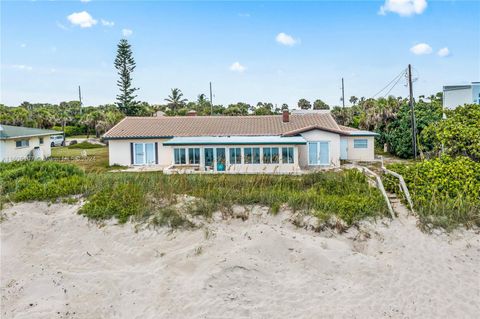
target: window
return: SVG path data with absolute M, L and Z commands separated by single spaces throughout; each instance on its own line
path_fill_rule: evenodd
M 263 163 L 269 164 L 274 163 L 279 163 L 279 149 L 275 147 L 273 148 L 265 147 L 267 148 L 263 148 Z
M 16 147 L 19 148 L 28 147 L 29 145 L 29 140 L 25 140 L 27 139 L 23 140 L 17 140 L 16 143 Z
M 39 144 L 42 145 L 44 144 L 44 139 L 45 138 L 41 137 L 39 139 Z
M 294 163 L 294 148 L 292 147 L 286 147 L 282 148 L 282 163 L 285 163 L 290 164 Z
M 319 142 L 309 142 L 308 145 L 308 151 L 309 165 L 330 165 L 329 146 L 329 142 L 325 141 L 321 141 Z
M 214 163 L 214 149 L 212 148 L 205 148 L 204 150 L 205 166 L 208 167 L 213 167 Z
M 260 148 L 244 148 L 244 163 L 247 164 L 259 164 L 260 162 Z
M 186 153 L 185 148 L 175 148 L 174 151 L 174 163 L 177 164 L 186 164 Z
M 354 139 L 354 148 L 368 148 L 368 140 L 366 139 Z
M 155 144 L 153 143 L 134 143 L 134 165 L 154 164 L 156 163 Z
M 280 159 L 279 152 L 279 148 L 275 148 L 277 147 L 271 149 L 272 155 L 272 163 L 279 163 L 279 157 Z
M 229 150 L 230 160 L 230 164 L 241 164 L 241 148 L 230 148 Z
M 189 148 L 188 151 L 188 160 L 189 164 L 200 164 L 200 149 L 198 148 Z

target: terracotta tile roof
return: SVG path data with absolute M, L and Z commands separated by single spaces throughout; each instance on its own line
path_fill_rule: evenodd
M 358 129 L 351 127 L 341 125 L 337 125 L 339 126 L 341 130 L 346 131 L 358 131 Z
M 320 113 L 298 114 L 292 113 L 288 122 L 284 123 L 282 120 L 282 115 L 262 116 L 206 116 L 170 117 L 166 116 L 152 117 L 127 117 L 103 135 L 107 139 L 170 137 L 205 136 L 251 136 L 274 135 L 283 135 L 286 133 L 311 127 L 345 134 L 335 121 L 329 112 L 318 112 Z

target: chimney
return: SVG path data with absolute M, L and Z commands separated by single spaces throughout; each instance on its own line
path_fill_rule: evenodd
M 189 116 L 197 116 L 197 112 L 195 110 L 191 110 L 187 112 L 186 115 Z
M 285 123 L 289 122 L 289 111 L 287 110 L 283 110 L 282 115 L 282 121 Z

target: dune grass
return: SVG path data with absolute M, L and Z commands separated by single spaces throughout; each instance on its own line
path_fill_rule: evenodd
M 141 220 L 153 216 L 155 224 L 176 227 L 189 226 L 188 222 L 181 219 L 176 202 L 177 195 L 190 195 L 197 199 L 186 208 L 190 215 L 199 215 L 209 218 L 215 210 L 229 210 L 233 204 L 248 205 L 256 204 L 270 207 L 272 213 L 276 213 L 282 205 L 287 205 L 294 210 L 302 210 L 323 220 L 336 216 L 351 225 L 367 217 L 385 216 L 387 212 L 385 203 L 379 191 L 368 184 L 366 177 L 356 170 L 350 170 L 339 172 L 322 172 L 299 176 L 245 175 L 164 175 L 158 172 L 142 173 L 86 173 L 75 165 L 50 162 L 20 162 L 13 164 L 0 164 L 0 182 L 8 187 L 2 187 L 0 194 L 3 198 L 14 201 L 33 200 L 50 200 L 74 194 L 84 195 L 87 200 L 79 212 L 92 219 L 100 220 L 115 217 L 121 224 L 132 218 Z

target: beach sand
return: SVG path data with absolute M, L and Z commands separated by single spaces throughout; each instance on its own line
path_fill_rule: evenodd
M 320 233 L 297 228 L 288 221 L 289 214 L 285 212 L 275 216 L 264 214 L 243 221 L 239 219 L 211 222 L 199 230 L 169 232 L 165 229 L 144 229 L 137 231 L 134 224 L 116 225 L 111 221 L 102 227 L 77 214 L 78 205 L 35 203 L 17 204 L 4 210 L 1 226 L 1 318 L 269 318 L 478 318 L 480 311 L 480 235 L 474 231 L 459 230 L 451 234 L 424 234 L 417 228 L 415 218 L 404 215 L 397 219 L 362 223 L 360 231 L 353 228 L 341 235 L 329 231 Z

